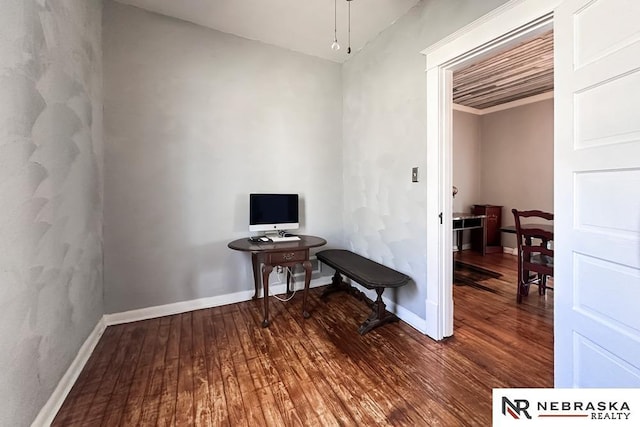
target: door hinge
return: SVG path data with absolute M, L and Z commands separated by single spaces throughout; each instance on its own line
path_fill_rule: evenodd
M 443 213 L 441 213 L 443 212 L 439 213 L 440 224 L 443 224 Z

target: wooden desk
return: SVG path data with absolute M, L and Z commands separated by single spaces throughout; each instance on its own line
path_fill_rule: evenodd
M 262 264 L 262 275 L 264 310 L 264 319 L 261 325 L 266 328 L 269 324 L 269 309 L 268 305 L 269 287 L 269 276 L 275 266 L 292 267 L 301 263 L 305 270 L 305 285 L 303 295 L 303 317 L 308 318 L 309 314 L 306 308 L 307 297 L 311 278 L 312 266 L 310 260 L 309 249 L 325 245 L 327 240 L 313 236 L 299 235 L 300 240 L 296 241 L 255 243 L 250 241 L 246 238 L 239 239 L 229 243 L 228 248 L 251 253 L 252 259 L 255 293 L 252 299 L 257 299 L 259 288 L 259 265 Z M 290 275 L 287 271 L 287 294 L 289 294 Z
M 483 256 L 485 255 L 486 241 L 486 234 L 484 231 L 486 215 L 457 212 L 452 213 L 453 227 L 453 231 L 456 232 L 458 251 L 462 251 L 462 244 L 463 230 L 470 229 L 482 228 L 482 235 L 485 242 L 480 246 L 482 247 L 481 252 Z
M 478 215 L 486 215 L 483 229 L 475 229 L 471 230 L 471 244 L 472 248 L 483 253 L 494 253 L 503 251 L 501 239 L 501 234 L 499 230 L 502 224 L 502 206 L 496 205 L 482 204 L 484 205 L 473 205 L 471 212 Z

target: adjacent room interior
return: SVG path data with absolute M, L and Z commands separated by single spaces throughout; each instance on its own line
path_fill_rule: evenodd
M 469 228 L 454 231 L 454 283 L 458 286 L 470 286 L 480 291 L 498 293 L 506 297 L 509 305 L 515 297 L 512 284 L 518 269 L 516 235 L 508 228 L 514 226 L 513 208 L 520 210 L 538 210 L 553 213 L 553 31 L 547 31 L 504 51 L 467 66 L 453 73 L 453 206 L 454 218 L 463 213 L 485 217 L 475 221 L 467 220 Z M 539 305 L 543 316 L 552 319 L 553 293 L 546 293 L 543 298 L 529 299 L 524 303 Z

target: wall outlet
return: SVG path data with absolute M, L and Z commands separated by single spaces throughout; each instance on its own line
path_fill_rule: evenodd
M 412 182 L 418 182 L 418 167 L 413 167 L 412 170 Z

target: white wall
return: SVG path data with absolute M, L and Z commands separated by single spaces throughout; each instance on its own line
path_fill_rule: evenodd
M 54 389 L 103 313 L 102 247 L 102 100 L 101 2 L 97 0 L 82 1 L 62 0 L 3 0 L 0 6 L 0 160 L 0 426 L 23 426 L 31 423 Z
M 426 256 L 426 182 L 411 183 L 411 167 L 421 167 L 421 177 L 426 175 L 426 94 L 425 57 L 420 54 L 422 50 L 503 3 L 505 0 L 476 1 L 472 0 L 425 1 L 420 3 L 351 58 L 343 67 L 344 203 L 345 235 L 349 249 L 404 272 L 412 277 L 415 282 L 398 290 L 397 295 L 390 295 L 398 303 L 424 319 L 426 294 Z
M 482 116 L 481 125 L 482 144 L 481 155 L 481 199 L 483 204 L 502 205 L 502 225 L 514 225 L 514 220 L 511 208 L 522 210 L 537 209 L 553 212 L 553 99 L 550 99 Z M 516 248 L 515 235 L 502 233 L 502 246 Z
M 453 111 L 453 133 L 452 138 L 453 166 L 452 170 L 453 184 L 458 188 L 458 192 L 453 201 L 453 212 L 470 212 L 472 205 L 481 203 L 480 191 L 481 187 L 481 161 L 481 116 L 459 111 Z M 465 231 L 463 235 L 463 245 L 470 243 L 471 237 L 470 231 Z M 455 246 L 457 241 L 453 240 Z
M 254 289 L 248 254 L 227 249 L 227 242 L 248 235 L 248 194 L 252 192 L 299 192 L 303 202 L 301 232 L 325 237 L 331 246 L 342 246 L 342 198 L 341 77 L 339 64 L 233 36 L 109 1 L 104 5 L 105 114 L 105 304 L 110 313 Z

